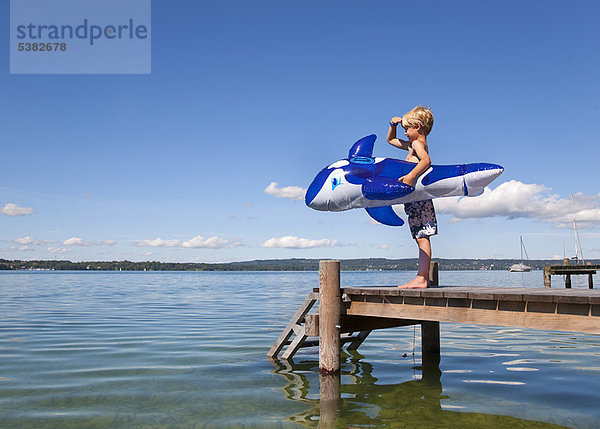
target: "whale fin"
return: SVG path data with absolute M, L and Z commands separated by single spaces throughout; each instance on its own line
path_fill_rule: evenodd
M 352 160 L 356 158 L 360 161 L 361 160 L 372 160 L 373 149 L 374 147 L 374 143 L 377 138 L 375 134 L 371 134 L 358 140 L 350 149 L 348 159 L 352 161 Z
M 365 197 L 370 200 L 393 200 L 404 196 L 414 191 L 415 187 L 399 182 L 393 178 L 385 177 L 378 177 L 374 178 L 368 178 L 362 186 L 362 192 Z
M 465 196 L 472 197 L 476 197 L 482 195 L 484 192 L 484 188 L 481 188 L 481 189 L 473 193 L 469 193 Z
M 370 207 L 365 209 L 371 218 L 382 224 L 390 226 L 403 226 L 404 222 L 395 212 L 391 206 L 385 206 L 381 207 Z

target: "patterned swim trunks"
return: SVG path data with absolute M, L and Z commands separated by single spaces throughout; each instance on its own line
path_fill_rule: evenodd
M 408 216 L 408 222 L 413 238 L 422 238 L 438 234 L 437 233 L 437 222 L 435 214 L 435 210 L 433 205 L 432 200 L 424 200 L 404 204 L 404 208 L 405 212 Z

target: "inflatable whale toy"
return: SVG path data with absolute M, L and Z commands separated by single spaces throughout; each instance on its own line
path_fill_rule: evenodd
M 415 167 L 415 163 L 389 158 L 380 158 L 372 156 L 376 135 L 372 134 L 357 141 L 351 148 L 347 159 L 337 161 L 320 171 L 308 188 L 305 197 L 306 205 L 316 210 L 337 212 L 357 208 L 365 208 L 368 214 L 376 221 L 389 226 L 400 226 L 404 223 L 391 206 L 421 200 L 453 196 L 477 196 L 483 194 L 483 189 L 503 172 L 504 168 L 499 165 L 487 163 L 477 163 L 453 165 L 432 165 L 416 181 L 414 187 L 397 181 L 399 178 L 407 174 Z

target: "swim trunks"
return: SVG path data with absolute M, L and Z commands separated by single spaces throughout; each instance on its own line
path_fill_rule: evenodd
M 405 212 L 408 216 L 408 223 L 413 239 L 422 238 L 438 234 L 437 233 L 437 222 L 435 214 L 435 210 L 433 205 L 432 200 L 424 200 L 404 204 L 404 208 Z

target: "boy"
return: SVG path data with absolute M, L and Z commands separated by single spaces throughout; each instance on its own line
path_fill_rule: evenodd
M 392 145 L 409 152 L 405 160 L 416 164 L 414 168 L 406 175 L 399 178 L 398 180 L 407 184 L 413 186 L 420 175 L 428 169 L 431 163 L 428 151 L 427 136 L 433 127 L 433 114 L 429 109 L 422 106 L 418 106 L 401 117 L 393 117 L 390 122 L 390 126 L 386 140 Z M 437 234 L 437 223 L 433 204 L 431 200 L 426 200 L 404 204 L 404 209 L 408 217 L 408 222 L 412 236 L 416 240 L 419 250 L 419 268 L 417 276 L 408 283 L 398 286 L 400 288 L 427 288 L 429 284 L 429 272 L 431 252 L 430 236 Z M 403 127 L 408 141 L 396 138 L 396 129 L 399 124 Z

